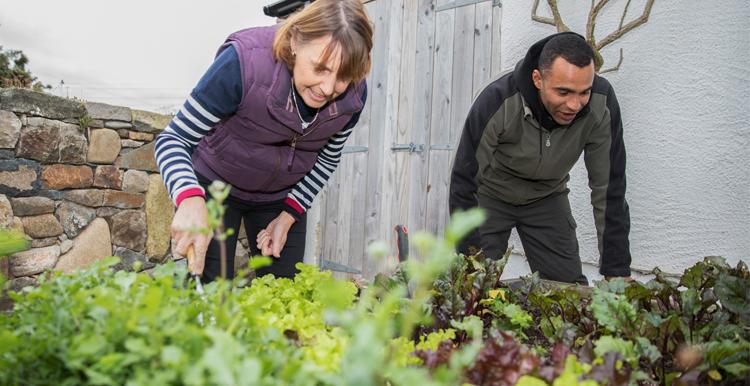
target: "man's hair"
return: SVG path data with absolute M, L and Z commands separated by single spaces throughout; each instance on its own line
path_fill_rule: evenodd
M 291 72 L 296 59 L 291 49 L 291 40 L 296 39 L 297 43 L 305 44 L 312 40 L 331 34 L 332 39 L 324 50 L 320 59 L 322 63 L 326 63 L 337 48 L 341 50 L 341 62 L 338 72 L 337 77 L 342 80 L 358 82 L 364 79 L 370 71 L 371 61 L 370 51 L 373 45 L 373 29 L 361 0 L 316 0 L 297 14 L 291 17 L 277 30 L 273 45 L 273 52 L 274 58 L 285 62 Z
M 594 59 L 594 54 L 591 47 L 584 39 L 577 35 L 573 34 L 564 34 L 553 37 L 545 44 L 540 54 L 538 65 L 538 69 L 542 72 L 549 70 L 556 58 L 561 57 L 570 63 L 582 68 L 591 64 Z

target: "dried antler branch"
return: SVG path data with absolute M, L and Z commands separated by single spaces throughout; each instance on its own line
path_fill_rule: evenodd
M 641 15 L 637 18 L 622 26 L 630 1 L 628 0 L 621 19 L 620 27 L 615 31 L 608 35 L 598 43 L 596 44 L 595 49 L 600 50 L 617 39 L 621 37 L 626 33 L 647 22 L 654 2 L 654 0 L 648 0 Z
M 539 4 L 539 0 L 534 0 L 534 2 L 532 8 L 532 17 L 531 15 L 532 20 L 545 24 L 556 26 L 553 19 L 548 17 L 545 17 L 537 15 L 537 11 Z
M 624 21 L 626 17 L 628 9 L 631 3 L 631 0 L 627 0 L 627 2 L 624 8 L 623 13 L 621 17 L 618 29 L 622 29 L 623 27 Z
M 595 39 L 594 35 L 596 23 L 596 18 L 601 10 L 610 0 L 601 0 L 597 2 L 594 0 L 592 0 L 592 4 L 587 20 L 586 35 L 586 39 L 594 48 L 595 44 Z
M 559 9 L 557 4 L 557 0 L 546 0 L 549 6 L 553 16 L 552 18 L 540 16 L 537 13 L 539 4 L 539 0 L 535 0 L 532 9 L 532 20 L 545 24 L 547 24 L 555 26 L 558 32 L 566 32 L 571 30 L 564 23 L 560 14 Z
M 620 48 L 619 53 L 620 51 L 619 60 L 616 66 L 603 70 L 602 70 L 598 72 L 600 75 L 606 73 L 611 72 L 618 71 L 623 61 L 623 50 L 624 49 Z
M 637 18 L 625 24 L 625 20 L 632 0 L 627 0 L 624 7 L 617 30 L 611 33 L 598 42 L 595 37 L 596 20 L 600 12 L 611 0 L 591 0 L 591 8 L 587 20 L 586 33 L 585 38 L 594 50 L 595 60 L 595 67 L 598 73 L 603 64 L 603 59 L 600 53 L 601 49 L 618 39 L 630 31 L 647 22 L 654 2 L 654 0 L 647 0 L 642 14 Z M 542 23 L 555 26 L 558 32 L 568 31 L 570 30 L 564 23 L 561 17 L 556 0 L 546 0 L 549 6 L 553 16 L 552 18 L 537 15 L 539 0 L 534 0 L 532 11 L 532 20 Z M 609 72 L 618 70 L 623 60 L 623 54 L 621 48 L 619 61 L 616 66 L 600 72 L 601 73 Z

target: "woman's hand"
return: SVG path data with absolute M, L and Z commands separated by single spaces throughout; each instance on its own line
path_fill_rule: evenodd
M 199 229 L 203 230 L 207 228 L 207 219 L 208 215 L 204 197 L 194 196 L 184 199 L 180 204 L 175 214 L 171 227 L 171 235 L 174 241 L 173 254 L 181 256 L 187 256 L 188 248 L 192 245 L 194 249 L 194 257 L 190 264 L 189 269 L 191 273 L 199 275 L 202 274 L 205 266 L 205 257 L 207 249 L 211 239 L 211 235 L 198 232 Z
M 269 223 L 267 227 L 259 232 L 256 238 L 257 247 L 263 256 L 273 256 L 276 258 L 280 258 L 280 254 L 284 246 L 287 239 L 287 235 L 289 230 L 295 221 L 295 218 L 283 210 L 274 220 Z

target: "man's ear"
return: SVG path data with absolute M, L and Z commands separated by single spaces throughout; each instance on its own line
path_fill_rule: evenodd
M 532 73 L 532 79 L 535 86 L 538 90 L 541 90 L 542 75 L 539 69 L 534 69 Z

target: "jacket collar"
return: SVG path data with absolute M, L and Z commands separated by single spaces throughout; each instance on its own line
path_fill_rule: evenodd
M 302 128 L 299 116 L 295 110 L 294 102 L 291 91 L 291 76 L 285 63 L 276 61 L 273 75 L 273 80 L 269 90 L 266 105 L 269 112 L 273 117 L 286 126 L 293 130 L 302 134 Z M 361 99 L 362 89 L 364 81 L 359 83 L 350 85 L 348 89 L 334 100 L 326 104 L 320 111 L 317 119 L 308 130 L 323 122 L 341 115 L 352 114 L 363 109 L 363 105 Z

